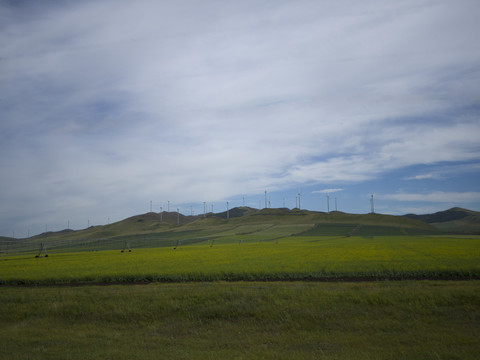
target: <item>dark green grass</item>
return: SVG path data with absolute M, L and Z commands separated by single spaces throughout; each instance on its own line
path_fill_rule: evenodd
M 356 224 L 317 224 L 315 227 L 300 234 L 303 236 L 346 236 L 352 233 L 357 226 Z
M 357 236 L 396 236 L 409 235 L 413 236 L 426 235 L 438 235 L 438 231 L 425 229 L 393 227 L 381 226 L 368 225 L 364 225 L 359 227 L 355 234 Z
M 17 288 L 3 287 L 0 292 L 0 359 L 267 359 L 477 359 L 480 351 L 480 281 L 447 282 L 433 281 L 408 282 L 343 283 L 197 283 L 133 286 Z
M 413 236 L 428 235 L 437 235 L 440 233 L 434 229 L 410 228 L 404 227 L 373 225 L 351 224 L 324 224 L 320 223 L 311 229 L 301 233 L 302 236 L 363 236 L 367 237 L 378 236 L 400 236 L 409 235 Z

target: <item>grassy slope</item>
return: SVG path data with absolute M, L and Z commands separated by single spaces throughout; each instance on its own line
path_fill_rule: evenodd
M 185 245 L 216 239 L 220 241 L 238 242 L 267 241 L 311 231 L 310 235 L 345 236 L 357 235 L 364 236 L 436 234 L 438 230 L 421 221 L 397 216 L 374 214 L 347 214 L 339 212 L 325 213 L 302 210 L 274 209 L 257 210 L 249 208 L 236 208 L 231 210 L 237 217 L 226 219 L 210 214 L 206 217 L 200 216 L 188 217 L 174 213 L 149 213 L 131 217 L 122 221 L 103 226 L 96 226 L 78 231 L 66 230 L 41 234 L 32 238 L 19 240 L 14 244 L 5 242 L 0 244 L 0 251 L 11 253 L 19 252 L 26 253 L 39 252 L 41 243 L 46 243 L 48 249 L 55 252 L 68 251 L 120 249 L 126 246 L 137 248 L 172 246 L 180 241 Z
M 461 219 L 438 223 L 432 223 L 433 226 L 439 230 L 454 233 L 467 233 L 480 234 L 480 216 L 476 215 L 474 216 L 468 216 Z
M 450 209 L 432 214 L 420 215 L 409 214 L 404 216 L 414 219 L 420 220 L 428 223 L 440 230 L 443 231 L 460 234 L 465 233 L 480 234 L 480 213 L 478 212 L 466 209 L 456 207 Z
M 0 294 L 0 359 L 119 359 L 374 359 L 477 359 L 480 348 L 478 337 L 480 330 L 480 282 L 422 282 L 329 283 L 208 283 L 131 286 L 44 288 L 3 288 Z
M 199 231 L 210 234 L 231 230 L 239 226 L 251 224 L 268 224 L 283 225 L 306 224 L 314 225 L 331 223 L 336 224 L 356 224 L 435 231 L 433 227 L 421 221 L 397 216 L 374 214 L 363 214 L 325 213 L 302 210 L 268 209 L 258 211 L 250 210 L 244 212 L 245 216 L 239 216 L 228 220 L 213 216 L 205 217 L 190 217 L 180 216 L 180 225 L 176 224 L 176 213 L 164 213 L 160 222 L 160 215 L 155 213 L 149 213 L 132 217 L 119 222 L 103 226 L 98 226 L 75 232 L 63 232 L 43 234 L 31 239 L 39 242 L 47 238 L 51 240 L 60 239 L 86 239 L 111 238 L 128 235 L 162 234 L 166 232 Z

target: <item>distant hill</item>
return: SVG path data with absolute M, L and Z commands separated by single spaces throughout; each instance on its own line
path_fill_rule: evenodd
M 303 228 L 302 233 L 309 229 L 313 230 L 310 235 L 316 234 L 323 235 L 336 234 L 348 236 L 357 235 L 363 236 L 384 235 L 393 235 L 438 234 L 442 230 L 469 233 L 480 227 L 480 217 L 478 213 L 463 209 L 455 208 L 442 213 L 427 215 L 413 215 L 399 216 L 379 214 L 352 214 L 340 212 L 322 212 L 297 209 L 279 208 L 270 208 L 258 209 L 247 207 L 236 207 L 229 210 L 227 220 L 227 212 L 201 214 L 194 216 L 187 216 L 177 212 L 147 213 L 133 216 L 117 222 L 105 225 L 99 225 L 75 231 L 68 229 L 55 232 L 47 232 L 31 237 L 29 241 L 40 244 L 46 240 L 51 241 L 62 240 L 92 240 L 140 237 L 145 238 L 174 238 L 178 236 L 192 237 L 205 236 L 215 236 L 226 231 L 237 233 L 233 229 L 239 228 L 239 233 L 248 232 L 253 228 L 259 228 L 263 226 L 272 227 L 294 228 L 299 225 Z M 289 234 L 299 233 L 295 231 Z
M 214 242 L 220 243 L 236 241 L 243 242 L 273 241 L 294 236 L 308 237 L 329 236 L 360 236 L 364 237 L 406 235 L 434 235 L 442 233 L 436 223 L 430 224 L 417 218 L 370 213 L 366 214 L 351 214 L 340 212 L 322 212 L 299 209 L 277 208 L 256 209 L 248 207 L 235 207 L 226 212 L 202 214 L 194 216 L 187 216 L 176 212 L 148 213 L 133 216 L 111 224 L 94 226 L 74 231 L 69 229 L 53 232 L 46 232 L 14 243 L 7 237 L 0 239 L 0 252 L 41 252 L 43 242 L 50 251 L 92 251 L 114 249 L 122 249 L 126 247 L 145 248 L 163 246 L 174 246 Z M 469 226 L 474 222 L 470 218 L 480 219 L 476 214 L 461 218 L 456 214 L 457 221 L 470 221 Z M 460 228 L 456 222 L 448 231 L 459 229 L 465 234 L 472 229 Z M 441 224 L 452 226 L 450 220 Z M 480 220 L 476 225 L 480 226 Z
M 471 215 L 480 214 L 469 210 L 457 207 L 456 207 L 443 211 L 438 212 L 431 214 L 419 215 L 413 214 L 409 214 L 403 215 L 409 218 L 423 221 L 429 223 L 438 223 L 457 220 L 464 218 Z
M 139 223 L 160 222 L 164 222 L 168 224 L 184 224 L 188 223 L 197 219 L 197 216 L 186 216 L 180 213 L 174 212 L 167 212 L 165 211 L 161 213 L 148 212 L 150 213 L 133 216 L 123 220 L 130 223 Z
M 411 214 L 404 215 L 404 217 L 422 221 L 427 223 L 442 231 L 457 233 L 469 233 L 480 234 L 480 212 L 479 212 L 457 207 L 455 207 L 450 209 L 430 214 L 421 215 Z
M 34 238 L 39 238 L 37 239 L 43 238 L 47 238 L 53 236 L 60 235 L 64 235 L 75 232 L 74 230 L 70 229 L 63 229 L 65 230 L 55 231 L 50 231 L 42 233 L 33 237 Z
M 214 213 L 216 214 L 209 213 L 208 216 L 212 216 L 217 217 L 224 219 L 231 218 L 243 217 L 243 216 L 252 214 L 258 211 L 258 210 L 253 208 L 247 207 L 236 207 L 231 209 L 228 212 L 226 211 L 219 213 Z

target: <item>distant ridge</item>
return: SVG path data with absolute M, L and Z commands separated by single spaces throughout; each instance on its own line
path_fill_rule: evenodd
M 410 214 L 404 215 L 404 217 L 422 221 L 429 224 L 442 231 L 453 233 L 480 234 L 480 212 L 470 210 L 458 207 L 456 207 L 431 214 L 420 215 Z
M 231 218 L 243 217 L 243 216 L 252 214 L 258 211 L 259 210 L 249 207 L 235 207 L 233 208 L 228 210 L 228 217 Z M 227 219 L 227 211 L 224 211 L 224 212 L 212 214 L 213 213 L 209 213 L 209 216 L 213 216 L 218 217 L 223 219 Z
M 30 237 L 30 240 L 40 242 L 46 239 L 103 239 L 130 236 L 150 236 L 159 237 L 169 234 L 183 232 L 197 232 L 202 231 L 214 234 L 216 232 L 229 227 L 250 226 L 254 224 L 266 224 L 283 226 L 312 224 L 316 233 L 322 234 L 335 229 L 342 233 L 344 225 L 354 230 L 358 225 L 362 225 L 359 233 L 368 235 L 373 232 L 372 227 L 383 228 L 383 234 L 396 233 L 414 234 L 416 232 L 420 234 L 432 233 L 480 234 L 480 213 L 457 207 L 432 214 L 419 215 L 409 214 L 401 216 L 381 214 L 351 214 L 338 211 L 327 212 L 282 208 L 267 208 L 259 209 L 248 207 L 234 207 L 229 209 L 227 218 L 227 211 L 186 216 L 180 213 L 164 211 L 160 213 L 153 212 L 132 216 L 116 222 L 105 225 L 97 225 L 78 230 L 67 229 L 55 232 L 51 231 Z M 2 241 L 7 241 L 8 237 L 4 237 Z M 384 230 L 388 228 L 398 230 Z
M 423 221 L 429 223 L 438 223 L 451 221 L 458 220 L 462 219 L 468 216 L 475 215 L 479 216 L 480 213 L 458 207 L 456 207 L 443 211 L 442 211 L 431 214 L 418 215 L 414 214 L 407 214 L 403 216 L 410 218 Z

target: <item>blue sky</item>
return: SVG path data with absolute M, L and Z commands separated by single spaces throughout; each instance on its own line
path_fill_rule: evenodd
M 338 210 L 356 213 L 370 212 L 370 196 L 375 193 L 375 211 L 388 214 L 429 213 L 459 206 L 480 211 L 480 48 L 478 44 L 480 4 L 477 0 L 373 1 L 157 1 L 149 0 L 41 1 L 0 1 L 0 235 L 22 237 L 45 231 L 104 224 L 149 211 L 151 200 L 155 212 L 168 207 L 186 214 L 203 212 L 203 201 L 216 211 L 243 204 L 255 207 L 264 206 L 265 190 L 272 207 L 294 207 L 299 192 L 302 208 L 327 211 L 327 193 L 332 211 L 337 197 Z

